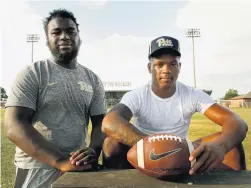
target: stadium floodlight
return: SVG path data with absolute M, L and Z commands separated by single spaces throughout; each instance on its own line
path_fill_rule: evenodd
M 194 82 L 194 86 L 196 89 L 196 80 L 195 65 L 195 57 L 194 42 L 194 38 L 196 37 L 198 37 L 202 36 L 200 34 L 200 29 L 188 29 L 186 35 L 188 36 L 186 37 L 192 38 L 193 54 L 193 66 Z
M 31 61 L 33 64 L 33 44 L 34 42 L 38 42 L 39 40 L 40 39 L 38 34 L 28 34 L 27 36 L 27 40 L 25 41 L 30 42 L 31 42 L 32 46 L 31 51 Z

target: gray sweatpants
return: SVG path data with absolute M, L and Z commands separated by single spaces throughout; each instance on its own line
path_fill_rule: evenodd
M 15 184 L 14 188 L 51 188 L 52 183 L 54 183 L 59 177 L 63 175 L 63 174 L 64 173 L 57 169 L 46 169 L 42 168 L 26 169 L 16 168 L 16 175 Z

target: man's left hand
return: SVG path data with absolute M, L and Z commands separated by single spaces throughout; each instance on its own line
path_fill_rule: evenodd
M 207 142 L 200 144 L 191 154 L 189 158 L 190 161 L 193 161 L 195 159 L 197 160 L 190 170 L 189 173 L 191 175 L 195 174 L 197 172 L 203 172 L 213 170 L 218 164 L 222 162 L 226 153 L 226 151 L 225 147 L 221 145 L 216 142 Z
M 97 159 L 96 154 L 94 150 L 88 147 L 85 148 L 77 150 L 79 151 L 73 152 L 71 154 L 70 160 L 71 164 L 73 164 L 78 166 L 92 164 L 97 163 Z

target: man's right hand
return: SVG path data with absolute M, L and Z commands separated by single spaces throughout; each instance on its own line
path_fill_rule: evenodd
M 82 148 L 76 151 L 77 152 L 73 152 L 69 155 L 71 155 L 70 160 L 71 164 L 73 164 L 79 166 L 90 164 L 93 164 L 98 162 L 98 159 L 96 158 L 96 154 L 94 150 L 92 148 L 86 147 L 84 148 Z
M 66 160 L 65 160 L 61 162 L 60 163 L 58 168 L 63 172 L 75 172 L 86 171 L 92 169 L 92 165 L 91 164 L 83 165 L 79 166 L 71 164 L 70 160 L 68 159 Z

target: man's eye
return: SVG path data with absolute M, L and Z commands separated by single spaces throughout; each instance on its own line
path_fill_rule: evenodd
M 69 34 L 73 34 L 77 33 L 73 30 L 68 31 Z
M 52 35 L 57 35 L 61 32 L 52 32 Z

